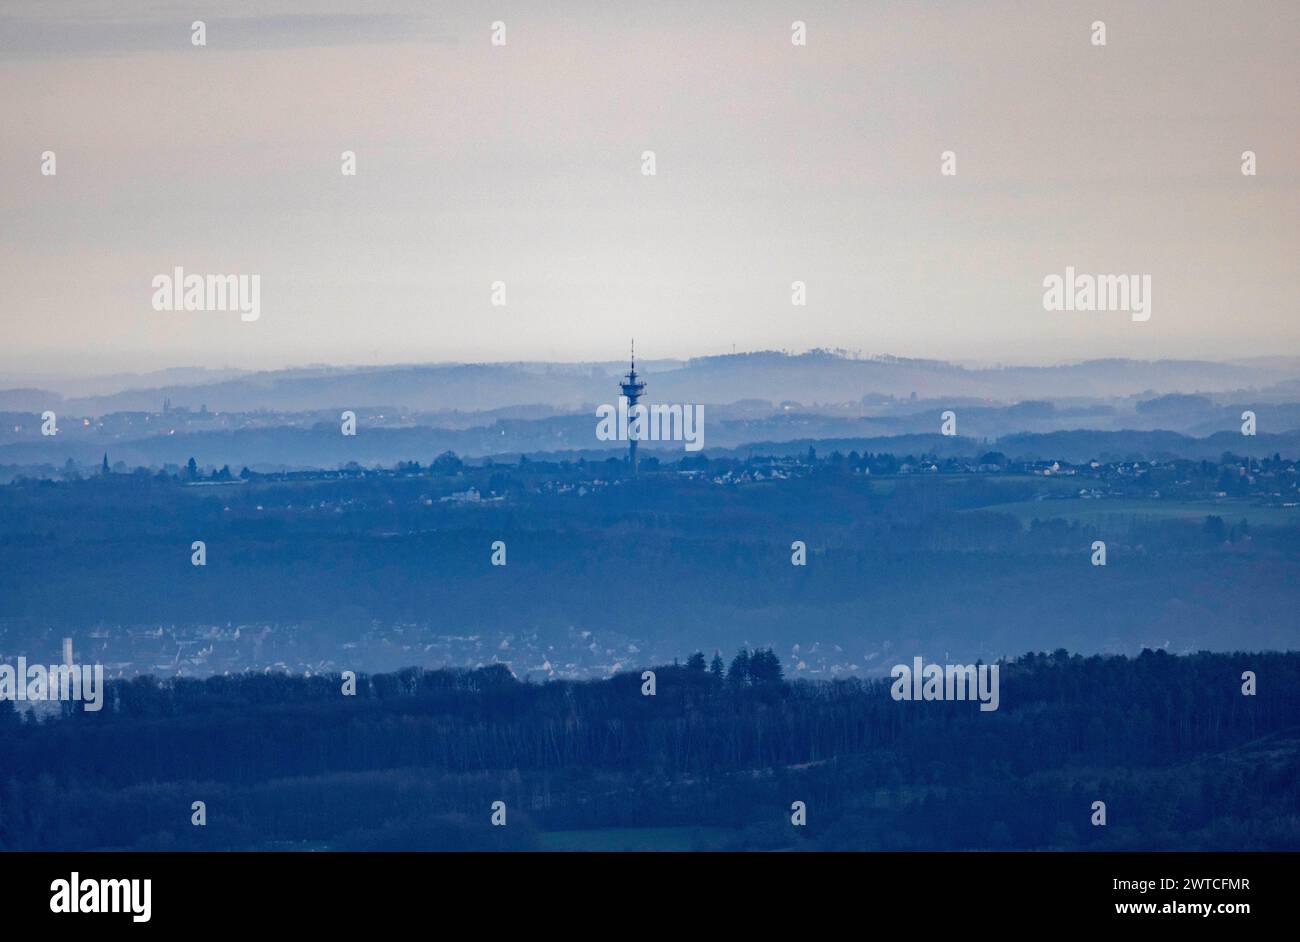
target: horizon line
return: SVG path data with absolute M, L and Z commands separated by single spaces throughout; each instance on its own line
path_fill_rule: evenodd
M 686 365 L 694 361 L 736 359 L 762 355 L 781 356 L 793 359 L 821 355 L 847 362 L 876 363 L 885 362 L 942 364 L 969 370 L 1028 369 L 1049 369 L 1108 362 L 1143 363 L 1209 363 L 1219 365 L 1248 365 L 1261 361 L 1300 360 L 1300 353 L 1268 353 L 1229 357 L 1201 356 L 1165 357 L 1153 359 L 1122 356 L 1099 356 L 1051 361 L 1025 360 L 948 359 L 941 357 L 903 356 L 886 353 L 865 354 L 860 351 L 841 348 L 811 347 L 800 350 L 778 349 L 755 349 L 685 356 L 664 356 L 643 358 L 642 364 L 671 363 Z M 622 363 L 622 359 L 544 359 L 507 358 L 503 359 L 395 360 L 373 363 L 339 361 L 327 362 L 290 363 L 276 366 L 246 367 L 232 365 L 208 366 L 189 363 L 141 369 L 120 369 L 91 373 L 62 370 L 4 371 L 13 380 L 69 379 L 88 380 L 132 376 L 144 377 L 167 372 L 188 371 L 247 375 L 317 370 L 368 371 L 408 368 L 482 366 L 603 366 Z M 24 387 L 6 383 L 0 391 L 10 391 Z

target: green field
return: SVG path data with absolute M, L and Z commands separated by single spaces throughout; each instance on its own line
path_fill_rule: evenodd
M 686 827 L 662 827 L 658 828 L 618 828 L 546 832 L 540 835 L 541 849 L 547 851 L 684 851 L 714 849 L 734 833 L 722 828 Z
M 978 511 L 1013 514 L 1026 525 L 1033 520 L 1064 519 L 1100 526 L 1125 524 L 1134 517 L 1152 519 L 1202 519 L 1215 514 L 1231 525 L 1245 519 L 1250 526 L 1300 526 L 1300 508 L 1271 507 L 1232 501 L 1195 501 L 1120 499 L 1093 499 L 1069 498 L 1038 501 L 1032 500 L 990 505 L 974 509 Z

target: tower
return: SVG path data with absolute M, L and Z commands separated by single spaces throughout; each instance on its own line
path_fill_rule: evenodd
M 635 349 L 633 340 L 632 345 L 630 370 L 621 384 L 622 395 L 626 397 L 628 404 L 629 428 L 629 452 L 628 459 L 634 476 L 637 471 L 637 440 L 631 429 L 634 409 L 645 388 L 645 383 L 639 379 L 635 369 Z

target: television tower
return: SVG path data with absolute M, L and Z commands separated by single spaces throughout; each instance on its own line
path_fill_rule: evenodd
M 629 431 L 629 461 L 633 475 L 637 474 L 637 439 L 631 432 L 633 410 L 644 391 L 646 384 L 638 378 L 635 368 L 635 347 L 633 338 L 631 353 L 631 368 L 621 384 L 622 395 L 628 399 Z

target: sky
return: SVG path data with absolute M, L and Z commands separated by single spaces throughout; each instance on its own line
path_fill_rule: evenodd
M 0 377 L 42 372 L 82 375 L 183 366 L 265 369 L 315 363 L 618 359 L 633 335 L 643 357 L 689 357 L 737 350 L 839 348 L 873 354 L 1010 363 L 1053 363 L 1094 357 L 1213 358 L 1298 354 L 1300 3 L 1288 2 L 817 2 L 813 0 L 389 3 L 7 1 L 0 15 Z M 1125 312 L 1044 311 L 1043 278 L 1066 271 L 1151 276 L 1151 319 L 1137 323 Z M 190 273 L 259 275 L 262 315 L 247 323 L 234 311 L 155 311 L 152 280 L 179 265 Z M 806 22 L 807 45 L 791 44 L 792 21 Z M 1257 175 L 1241 174 L 1242 151 L 1256 152 Z M 193 20 L 204 20 L 207 46 L 191 45 Z M 791 304 L 791 282 L 806 283 L 806 305 Z M 342 151 L 356 153 L 356 176 L 341 173 Z M 941 154 L 955 152 L 956 176 L 941 175 Z M 41 175 L 42 152 L 55 152 L 57 174 Z M 506 23 L 505 46 L 491 44 L 493 21 Z M 1093 45 L 1093 21 L 1106 23 L 1106 46 Z M 492 305 L 493 282 L 505 282 L 505 306 Z M 645 150 L 655 151 L 655 176 L 641 173 Z

